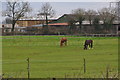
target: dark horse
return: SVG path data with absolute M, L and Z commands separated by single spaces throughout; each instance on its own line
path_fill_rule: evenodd
M 67 46 L 67 38 L 63 37 L 65 38 L 61 38 L 60 43 L 61 48 L 62 47 L 64 43 L 65 46 Z
M 84 50 L 87 50 L 89 45 L 90 48 L 93 48 L 93 40 L 85 40 L 84 46 Z

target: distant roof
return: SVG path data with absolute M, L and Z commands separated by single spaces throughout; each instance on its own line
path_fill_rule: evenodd
M 18 20 L 45 20 L 47 19 L 39 18 L 22 18 L 20 19 Z M 48 18 L 48 20 L 55 20 L 59 18 L 57 18 Z
M 15 27 L 21 29 L 25 28 L 27 27 L 22 27 L 18 26 L 20 27 Z
M 70 15 L 71 17 L 71 14 L 65 14 L 63 15 L 56 20 L 48 23 L 51 23 L 49 24 L 54 23 L 67 23 L 69 18 Z
M 40 24 L 36 25 L 32 25 L 32 27 L 42 27 L 43 25 L 44 24 Z
M 47 25 L 54 25 L 52 26 L 61 25 L 67 26 L 69 24 L 67 23 L 54 23 L 50 24 Z
M 31 20 L 31 21 L 35 20 L 39 21 L 40 20 L 44 20 L 46 19 L 20 19 L 17 21 L 28 21 L 26 20 L 30 21 Z M 57 20 L 55 19 L 47 19 L 50 20 Z

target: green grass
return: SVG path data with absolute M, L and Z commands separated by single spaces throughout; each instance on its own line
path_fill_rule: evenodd
M 30 77 L 33 78 L 54 78 L 52 77 L 61 78 L 68 77 L 73 78 L 78 77 L 76 78 L 83 77 L 89 77 L 93 78 L 94 77 L 99 78 L 97 77 L 102 77 L 103 73 L 107 72 L 106 71 L 106 67 L 109 66 L 111 75 L 118 72 L 118 38 L 116 37 L 85 37 L 69 36 L 65 36 L 68 37 L 68 46 L 64 47 L 61 48 L 59 45 L 60 38 L 64 36 L 3 36 L 2 44 L 3 44 L 2 48 L 3 62 L 2 67 L 4 75 L 5 73 L 4 77 L 22 77 L 26 78 L 27 76 L 27 62 L 26 60 L 29 56 L 30 60 Z M 86 39 L 93 39 L 94 41 L 94 49 L 87 50 L 83 50 L 83 44 Z M 83 58 L 87 59 L 86 60 L 86 69 L 87 71 L 84 75 L 83 68 Z

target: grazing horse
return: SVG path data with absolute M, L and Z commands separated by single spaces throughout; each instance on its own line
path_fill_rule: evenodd
M 60 44 L 61 48 L 62 47 L 64 43 L 65 46 L 67 46 L 67 38 L 63 37 L 62 39 L 61 37 Z
M 90 48 L 94 47 L 93 46 L 93 40 L 85 40 L 84 46 L 84 50 L 87 50 L 89 45 Z

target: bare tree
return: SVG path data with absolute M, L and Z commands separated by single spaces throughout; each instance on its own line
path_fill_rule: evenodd
M 17 1 L 12 2 L 14 1 L 7 1 L 7 7 L 5 12 L 5 16 L 9 16 L 7 17 L 11 18 L 12 22 L 12 30 L 11 30 L 13 33 L 15 25 L 18 20 L 25 15 L 26 12 L 30 12 L 31 10 L 31 9 L 28 2 L 24 2 L 16 0 Z
M 82 23 L 85 19 L 85 10 L 80 8 L 76 9 L 72 11 L 73 15 L 75 15 L 76 19 L 79 23 L 79 30 L 81 33 L 82 29 L 81 31 L 82 27 Z
M 90 10 L 86 11 L 86 16 L 90 23 L 90 27 L 92 23 L 92 21 L 96 15 L 97 13 L 97 12 L 93 10 Z
M 11 18 L 6 18 L 5 20 L 6 24 L 12 24 L 12 22 Z
M 110 18 L 109 16 L 110 22 L 111 23 L 113 24 L 113 22 L 116 18 L 117 20 L 117 12 L 116 8 L 110 8 L 110 16 L 109 14 Z
M 99 15 L 96 15 L 93 19 L 93 23 L 94 31 L 92 31 L 96 34 L 97 33 L 98 34 L 99 33 L 103 33 L 101 31 L 100 20 Z
M 101 18 L 101 19 L 103 22 L 104 30 L 105 28 L 105 33 L 107 33 L 111 30 L 112 32 L 112 25 L 116 17 L 116 10 L 111 8 L 112 9 L 108 8 L 102 8 L 99 12 L 99 14 Z
M 44 17 L 46 21 L 46 25 L 44 27 L 44 33 L 48 34 L 48 30 L 49 32 L 48 27 L 48 19 L 49 17 L 53 17 L 55 14 L 55 12 L 50 4 L 51 3 L 44 3 L 39 11 L 38 15 L 41 16 L 43 16 Z
M 91 33 L 92 33 L 94 28 L 93 27 L 92 25 L 94 17 L 97 15 L 97 12 L 93 10 L 89 10 L 87 11 L 86 12 L 86 20 L 88 20 L 90 24 L 89 31 Z
M 76 31 L 75 32 L 76 28 L 76 21 L 74 15 L 70 15 L 70 17 L 69 15 L 67 19 L 68 19 L 69 30 L 70 34 L 74 34 Z

